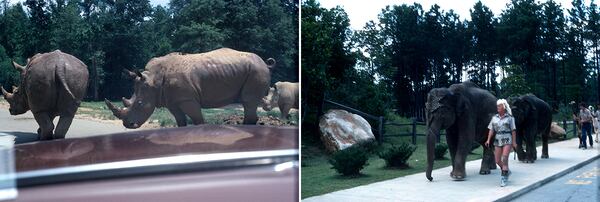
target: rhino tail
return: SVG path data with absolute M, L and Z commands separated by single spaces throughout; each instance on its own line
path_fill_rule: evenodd
M 276 60 L 272 58 L 268 58 L 266 61 L 267 66 L 270 70 L 271 69 L 276 65 Z
M 60 83 L 64 88 L 72 99 L 79 103 L 79 101 L 70 89 L 68 84 L 66 80 L 66 75 L 67 67 L 66 69 L 67 64 L 62 64 L 64 65 L 58 66 L 55 69 L 56 78 L 57 77 L 59 79 Z

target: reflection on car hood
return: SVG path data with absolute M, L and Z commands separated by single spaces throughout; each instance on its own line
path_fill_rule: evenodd
M 152 130 L 145 130 L 82 138 L 65 139 L 24 144 L 15 146 L 16 164 L 16 172 L 80 165 L 84 165 L 129 160 L 162 157 L 186 154 L 205 154 L 288 149 L 298 149 L 298 127 L 239 126 L 217 125 L 201 125 L 188 127 Z

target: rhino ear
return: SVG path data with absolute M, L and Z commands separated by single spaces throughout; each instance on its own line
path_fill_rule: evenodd
M 18 71 L 22 73 L 25 71 L 25 67 L 24 67 L 21 65 L 20 65 L 13 60 L 12 63 L 14 68 Z
M 127 76 L 132 79 L 135 79 L 137 77 L 136 73 L 132 72 L 127 69 L 123 69 L 123 71 L 125 74 Z
M 141 78 L 139 79 L 143 82 L 147 81 L 148 80 L 148 76 L 144 74 L 140 71 L 136 71 L 137 76 Z

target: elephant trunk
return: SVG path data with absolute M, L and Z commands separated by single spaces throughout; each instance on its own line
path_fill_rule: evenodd
M 109 100 L 105 99 L 105 103 L 107 106 L 113 113 L 117 118 L 122 119 L 126 116 L 129 109 L 127 108 L 120 109 L 111 103 Z
M 433 179 L 431 175 L 432 172 L 435 155 L 435 145 L 437 141 L 437 136 L 439 132 L 439 125 L 438 127 L 436 123 L 432 126 L 428 126 L 427 137 L 427 165 L 426 176 L 429 181 L 432 181 Z

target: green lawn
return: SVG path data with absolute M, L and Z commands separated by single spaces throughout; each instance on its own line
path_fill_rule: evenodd
M 314 135 L 307 134 L 303 134 L 302 139 L 302 153 L 301 198 L 305 198 L 363 185 L 426 171 L 426 137 L 422 136 L 418 136 L 417 141 L 417 148 L 409 160 L 410 169 L 396 169 L 386 168 L 384 160 L 372 153 L 369 159 L 368 164 L 361 172 L 362 175 L 358 177 L 344 177 L 336 173 L 328 162 L 328 154 L 320 144 L 320 140 L 316 139 Z M 406 136 L 404 137 L 388 137 L 384 139 L 384 144 L 404 142 L 411 143 L 411 137 Z M 386 133 L 407 133 L 411 130 L 410 126 L 401 127 L 391 126 L 386 126 Z M 447 152 L 445 160 L 436 160 L 434 163 L 434 169 L 450 166 L 450 161 Z M 479 147 L 468 156 L 468 161 L 473 160 L 480 159 L 482 154 L 483 149 Z M 409 123 L 409 119 L 393 117 L 398 122 Z M 425 126 L 417 126 L 417 132 L 423 134 L 425 130 Z M 445 137 L 441 136 L 440 142 L 445 142 Z M 537 145 L 541 145 L 541 141 L 537 141 Z M 427 180 L 424 174 L 422 180 Z M 572 133 L 567 137 L 572 138 Z M 478 173 L 469 173 L 471 175 Z

